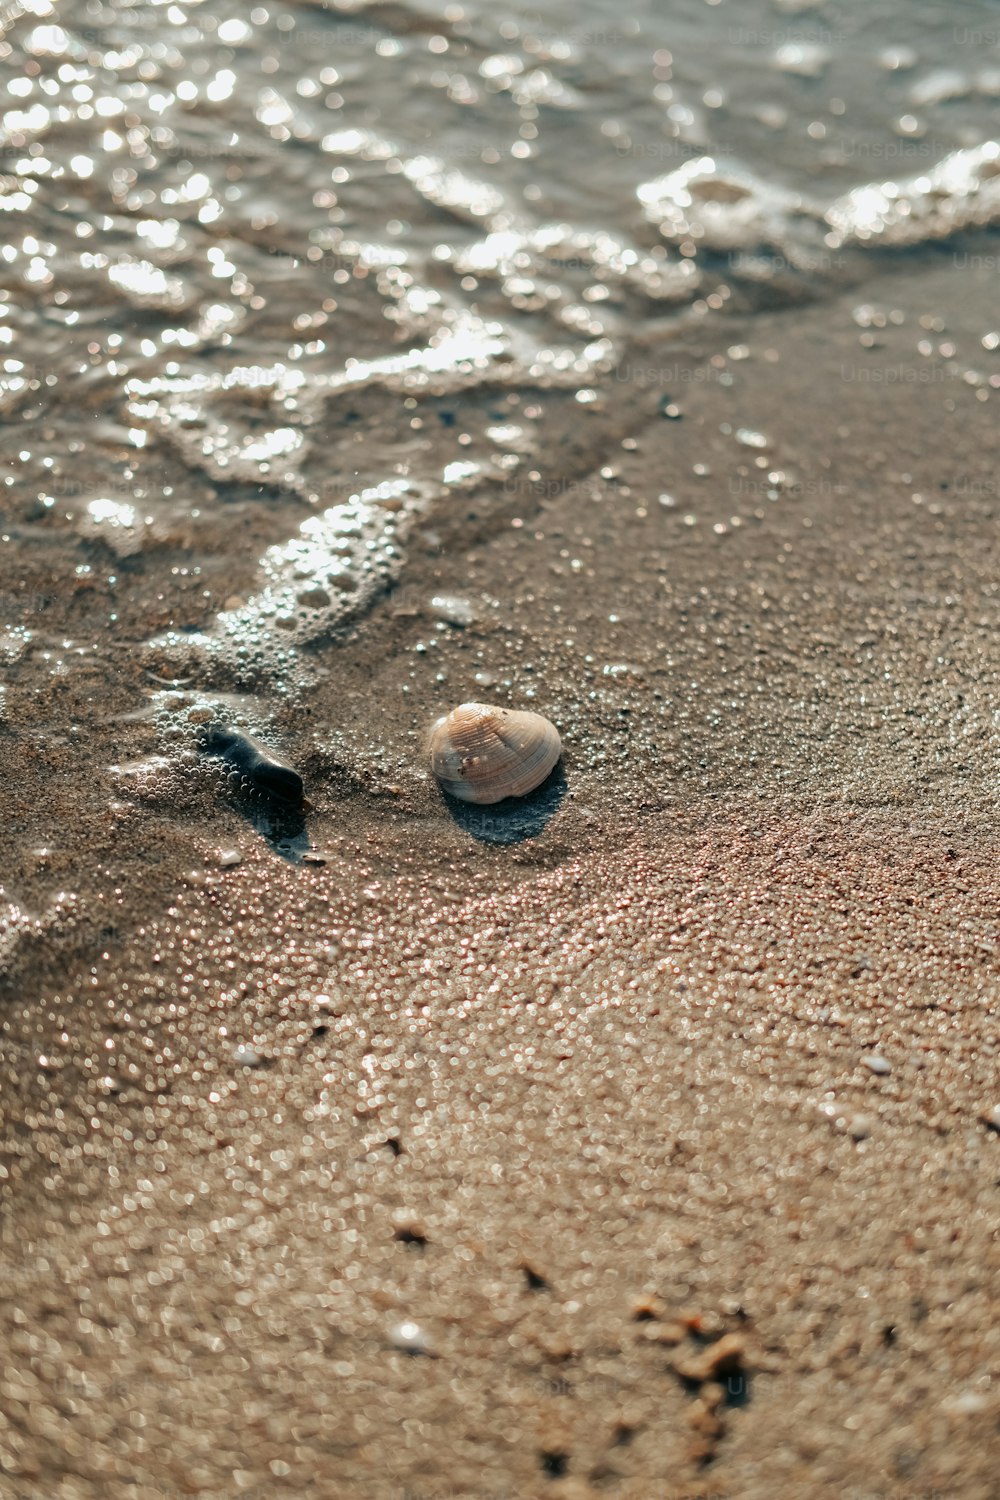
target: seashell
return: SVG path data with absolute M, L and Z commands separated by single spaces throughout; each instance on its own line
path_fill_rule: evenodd
M 561 756 L 561 742 L 556 728 L 542 716 L 532 712 L 505 709 L 474 702 L 460 705 L 434 723 L 429 733 L 428 750 L 432 770 L 446 793 L 463 801 L 482 804 L 495 803 L 512 796 L 524 796 L 539 786 L 548 776 Z
M 201 739 L 202 748 L 209 754 L 220 756 L 233 771 L 237 772 L 253 791 L 302 809 L 304 803 L 303 784 L 301 776 L 290 766 L 276 757 L 249 735 L 232 727 L 217 725 L 206 730 Z

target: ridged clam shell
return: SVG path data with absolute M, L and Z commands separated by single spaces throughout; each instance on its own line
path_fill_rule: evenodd
M 435 722 L 430 731 L 428 745 L 431 767 L 446 793 L 464 801 L 484 804 L 497 802 L 512 796 L 523 796 L 538 787 L 554 768 L 561 754 L 560 736 L 552 723 L 537 713 L 500 708 L 479 703 L 463 703 Z

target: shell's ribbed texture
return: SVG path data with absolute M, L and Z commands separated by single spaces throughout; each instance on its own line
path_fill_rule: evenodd
M 511 796 L 522 796 L 538 787 L 553 770 L 562 752 L 558 732 L 548 720 L 535 713 L 500 708 L 477 703 L 467 703 L 459 706 L 433 724 L 428 745 L 431 767 L 446 793 L 472 803 L 494 803 Z

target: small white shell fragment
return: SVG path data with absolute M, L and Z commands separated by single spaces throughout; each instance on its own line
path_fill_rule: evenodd
M 880 1075 L 887 1075 L 891 1073 L 891 1064 L 885 1057 L 879 1054 L 872 1054 L 863 1059 L 865 1065 L 873 1074 Z
M 473 623 L 476 617 L 476 612 L 471 600 L 457 595 L 439 594 L 432 597 L 430 604 L 430 609 L 435 618 L 459 627 L 465 627 Z
M 961 1417 L 968 1416 L 975 1416 L 988 1410 L 990 1402 L 986 1391 L 967 1390 L 956 1395 L 944 1398 L 941 1403 L 942 1408 L 950 1414 Z
M 430 1340 L 424 1329 L 415 1320 L 405 1319 L 392 1325 L 389 1331 L 389 1340 L 393 1347 L 402 1352 L 412 1355 L 429 1355 L 432 1351 Z
M 253 1068 L 260 1066 L 264 1061 L 263 1056 L 248 1044 L 236 1044 L 232 1050 L 232 1060 L 238 1066 Z
M 464 703 L 436 721 L 430 731 L 427 747 L 432 771 L 448 794 L 458 799 L 479 804 L 491 804 L 513 796 L 524 796 L 546 780 L 561 756 L 561 740 L 554 725 L 537 713 L 500 708 L 479 703 Z
M 237 866 L 242 862 L 242 855 L 238 849 L 224 849 L 219 852 L 217 862 L 219 866 L 225 868 Z

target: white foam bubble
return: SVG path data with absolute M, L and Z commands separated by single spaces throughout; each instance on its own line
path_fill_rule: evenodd
M 954 152 L 925 173 L 897 180 L 869 183 L 855 189 L 835 201 L 826 212 L 826 220 L 831 227 L 830 244 L 839 245 L 854 243 L 902 246 L 943 238 L 962 230 L 990 225 L 1000 220 L 1000 142 L 989 141 L 980 146 Z

